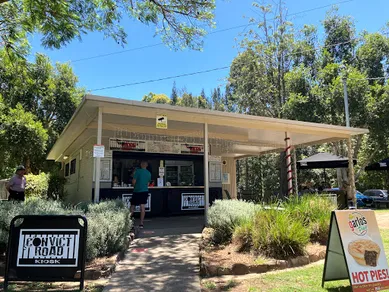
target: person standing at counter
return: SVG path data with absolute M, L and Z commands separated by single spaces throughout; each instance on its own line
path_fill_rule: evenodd
M 130 210 L 132 217 L 134 212 L 135 206 L 140 206 L 140 223 L 139 228 L 143 228 L 144 224 L 145 210 L 145 206 L 147 202 L 149 194 L 149 190 L 148 187 L 151 180 L 151 173 L 147 170 L 148 164 L 146 161 L 141 161 L 141 168 L 136 170 L 133 178 L 132 183 L 134 186 L 134 191 L 133 195 L 131 199 L 131 205 Z

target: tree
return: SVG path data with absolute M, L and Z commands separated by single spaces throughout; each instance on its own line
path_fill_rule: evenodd
M 169 104 L 171 101 L 167 95 L 163 94 L 157 94 L 150 92 L 149 94 L 144 96 L 142 99 L 142 101 L 146 102 L 162 104 Z
M 338 8 L 334 6 L 327 14 L 323 24 L 326 36 L 325 37 L 325 49 L 329 54 L 333 61 L 333 62 L 340 63 L 340 62 L 351 63 L 354 57 L 354 51 L 358 40 L 357 39 L 355 33 L 355 26 L 353 22 L 350 17 L 346 16 L 340 16 L 338 13 Z
M 27 0 L 2 0 L 0 6 L 0 36 L 3 45 L 7 48 L 17 49 L 19 44 L 26 40 L 27 34 L 38 33 L 42 34 L 42 45 L 49 48 L 60 48 L 75 39 L 81 39 L 84 34 L 95 31 L 102 32 L 105 36 L 113 38 L 118 44 L 126 43 L 127 34 L 120 23 L 124 17 L 129 17 L 147 25 L 151 24 L 156 26 L 156 33 L 161 35 L 164 42 L 176 48 L 181 47 L 199 48 L 202 43 L 201 39 L 205 32 L 204 27 L 213 27 L 213 11 L 215 7 L 215 0 L 171 0 L 167 1 L 157 0 L 98 0 L 94 1 L 82 0 L 35 1 Z
M 176 87 L 176 83 L 174 81 L 172 91 L 170 99 L 171 99 L 171 105 L 177 105 L 178 101 L 178 97 L 179 99 Z
M 53 67 L 49 58 L 42 54 L 37 54 L 34 62 L 29 62 L 23 59 L 12 60 L 8 56 L 5 50 L 0 50 L 0 57 L 2 61 L 0 64 L 0 81 L 2 85 L 0 89 L 4 104 L 10 108 L 14 108 L 19 104 L 27 111 L 33 114 L 42 124 L 49 134 L 48 148 L 51 147 L 70 119 L 84 94 L 84 89 L 77 87 L 78 79 L 74 74 L 72 68 L 67 64 L 58 63 Z
M 48 135 L 42 124 L 32 113 L 26 112 L 20 104 L 17 104 L 15 108 L 6 109 L 3 106 L 3 112 L 0 116 L 0 122 L 1 126 L 0 131 L 0 145 L 4 156 L 8 159 L 0 164 L 0 173 L 4 174 L 4 170 L 11 165 L 24 164 L 28 171 L 31 170 L 36 171 L 41 166 L 36 163 L 41 162 L 46 150 Z M 8 155 L 4 155 L 5 152 Z
M 180 105 L 186 107 L 197 107 L 197 99 L 190 93 L 184 92 L 180 100 Z

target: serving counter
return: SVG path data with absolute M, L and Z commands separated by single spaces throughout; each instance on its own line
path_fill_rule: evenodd
M 205 201 L 204 196 L 204 186 L 173 186 L 167 187 L 149 187 L 149 198 L 146 207 L 146 217 L 157 216 L 168 216 L 190 214 L 203 214 L 204 212 Z M 121 199 L 128 207 L 130 204 L 130 200 L 133 193 L 133 187 L 113 187 L 100 190 L 100 201 L 111 199 Z M 222 198 L 222 192 L 221 188 L 210 188 L 209 192 L 210 194 L 210 205 L 214 200 Z M 139 208 L 136 208 L 135 212 L 139 211 Z

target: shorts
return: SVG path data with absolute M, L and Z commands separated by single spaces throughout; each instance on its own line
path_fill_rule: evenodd
M 130 199 L 131 205 L 136 205 L 134 206 L 143 205 L 147 204 L 148 196 L 149 196 L 149 192 L 134 192 L 132 198 Z
M 23 201 L 25 200 L 25 196 L 24 192 L 18 192 L 11 190 L 9 192 L 10 194 L 8 200 L 11 201 Z

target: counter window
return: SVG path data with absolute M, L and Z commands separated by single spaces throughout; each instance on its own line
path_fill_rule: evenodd
M 152 180 L 152 185 L 157 186 L 157 182 L 159 177 L 159 169 L 162 164 L 164 168 L 163 186 L 203 186 L 203 161 L 201 156 L 173 155 L 162 155 L 146 153 L 139 154 L 114 151 L 113 156 L 112 183 L 112 187 L 127 187 L 132 186 L 132 180 L 134 173 L 140 166 L 141 160 L 145 160 L 149 163 L 148 170 L 150 171 Z

